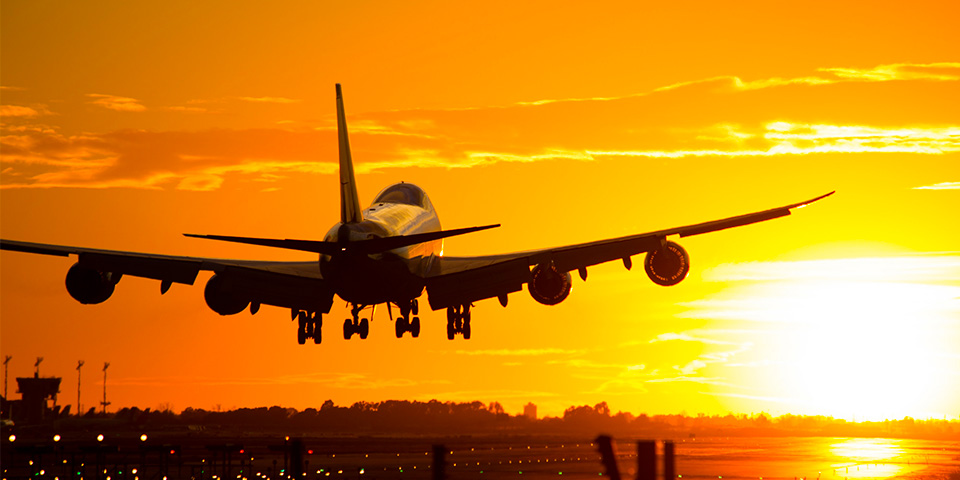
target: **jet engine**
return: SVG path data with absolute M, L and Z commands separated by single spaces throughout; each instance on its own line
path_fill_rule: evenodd
M 537 302 L 547 305 L 555 305 L 563 301 L 570 294 L 572 287 L 571 276 L 569 272 L 559 272 L 552 263 L 546 265 L 538 264 L 531 273 L 531 279 L 528 284 L 528 289 L 530 294 Z
M 76 300 L 82 304 L 98 304 L 105 301 L 113 294 L 115 286 L 120 279 L 121 275 L 110 272 L 103 272 L 82 266 L 76 262 L 68 271 L 65 282 L 69 294 Z
M 661 249 L 651 251 L 646 254 L 645 261 L 645 270 L 649 278 L 655 283 L 662 286 L 672 286 L 678 284 L 687 276 L 690 267 L 688 254 L 679 244 L 672 242 L 666 242 Z
M 249 304 L 249 300 L 238 297 L 234 293 L 229 290 L 224 278 L 215 274 L 208 281 L 204 290 L 204 298 L 209 308 L 221 315 L 233 315 L 241 312 L 245 310 Z

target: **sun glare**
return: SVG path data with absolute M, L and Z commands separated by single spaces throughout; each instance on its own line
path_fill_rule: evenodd
M 845 260 L 786 262 L 723 267 L 724 271 L 710 273 L 733 283 L 733 287 L 711 298 L 689 304 L 696 307 L 687 317 L 757 322 L 762 350 L 756 354 L 770 356 L 755 360 L 772 362 L 777 378 L 757 378 L 752 382 L 779 390 L 766 392 L 770 396 L 788 399 L 794 409 L 854 420 L 879 420 L 905 417 L 938 417 L 949 412 L 941 400 L 949 397 L 956 359 L 951 350 L 956 339 L 950 323 L 960 309 L 960 286 L 935 283 L 937 275 L 929 268 L 938 262 L 928 256 Z M 956 256 L 944 255 L 939 265 L 956 271 Z M 933 281 L 919 281 L 924 275 Z

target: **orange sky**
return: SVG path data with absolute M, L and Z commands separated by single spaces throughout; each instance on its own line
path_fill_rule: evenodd
M 83 359 L 84 408 L 99 402 L 102 363 L 110 361 L 108 393 L 112 406 L 223 408 L 280 405 L 297 408 L 389 399 L 499 401 L 514 413 L 531 400 L 546 414 L 561 414 L 566 406 L 607 401 L 613 410 L 658 413 L 786 412 L 863 418 L 960 417 L 960 134 L 960 64 L 956 6 L 944 1 L 874 4 L 832 2 L 656 5 L 627 2 L 565 7 L 552 2 L 290 2 L 282 9 L 259 2 L 2 2 L 0 212 L 4 239 L 187 255 L 271 259 L 309 259 L 293 252 L 183 238 L 184 232 L 287 238 L 320 238 L 337 219 L 334 82 L 343 85 L 362 203 L 400 179 L 427 189 L 447 229 L 502 222 L 502 228 L 447 240 L 448 255 L 500 253 L 625 235 L 775 207 L 836 190 L 836 195 L 787 218 L 680 241 L 691 255 L 692 273 L 677 287 L 663 288 L 618 263 L 597 266 L 558 307 L 540 306 L 525 292 L 513 294 L 506 310 L 493 299 L 476 304 L 471 341 L 445 339 L 443 311 L 424 313 L 421 338 L 394 339 L 392 324 L 381 309 L 366 341 L 337 339 L 347 311 L 339 300 L 326 320 L 323 346 L 298 346 L 288 311 L 267 306 L 255 316 L 220 317 L 204 306 L 202 284 L 175 287 L 161 298 L 157 282 L 127 277 L 104 305 L 82 306 L 63 289 L 68 259 L 7 252 L 0 254 L 0 350 L 11 356 L 10 377 L 32 375 L 35 357 L 44 356 L 40 374 L 64 376 L 60 404 L 75 404 L 76 361 Z

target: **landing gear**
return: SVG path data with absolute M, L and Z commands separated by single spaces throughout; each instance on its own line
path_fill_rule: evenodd
M 361 310 L 365 307 L 354 304 L 351 308 L 352 319 L 347 319 L 344 321 L 343 328 L 344 339 L 349 340 L 354 334 L 358 334 L 361 339 L 366 339 L 369 333 L 369 320 L 366 318 L 360 319 L 359 317 Z
M 463 338 L 467 340 L 471 338 L 471 319 L 470 304 L 460 305 L 461 306 L 448 307 L 447 312 L 447 336 L 449 340 L 453 340 L 457 333 L 463 334 Z
M 322 340 L 321 332 L 322 322 L 322 314 L 316 313 L 309 313 L 305 311 L 299 311 L 295 313 L 298 322 L 297 339 L 299 345 L 305 344 L 308 338 L 313 338 L 315 344 L 320 344 Z
M 401 338 L 405 332 L 410 332 L 412 337 L 417 338 L 420 332 L 420 319 L 416 316 L 411 317 L 411 315 L 418 315 L 419 308 L 417 299 L 413 299 L 407 304 L 403 305 L 399 305 L 401 312 L 401 316 L 397 318 L 395 325 L 396 338 Z

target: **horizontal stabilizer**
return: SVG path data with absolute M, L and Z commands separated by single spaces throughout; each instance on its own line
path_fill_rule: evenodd
M 422 243 L 497 227 L 501 225 L 490 225 L 408 235 L 404 235 L 370 239 L 343 243 L 306 240 L 286 239 L 274 239 L 213 235 L 183 234 L 188 237 L 208 239 L 247 244 L 312 252 L 328 255 L 333 255 L 347 251 L 365 254 L 373 254 Z
M 209 239 L 230 242 L 296 250 L 312 252 L 330 255 L 334 254 L 341 250 L 340 246 L 333 242 L 314 241 L 310 240 L 277 239 L 212 235 L 182 234 L 187 237 Z

